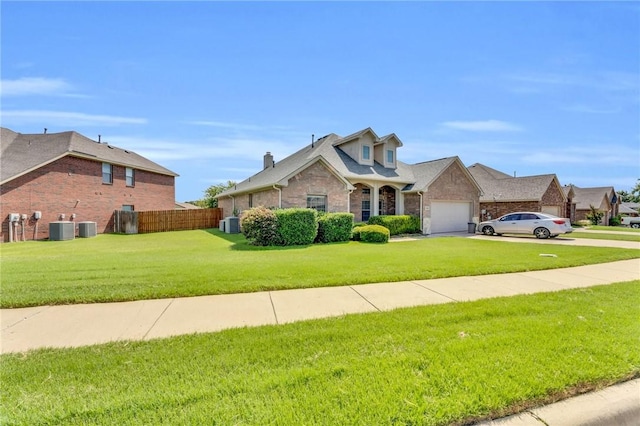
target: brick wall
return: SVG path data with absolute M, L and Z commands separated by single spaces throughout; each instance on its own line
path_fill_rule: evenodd
M 354 184 L 355 188 L 350 195 L 350 207 L 351 211 L 354 215 L 354 222 L 362 222 L 362 201 L 370 201 L 370 214 L 372 214 L 373 208 L 371 204 L 373 198 L 371 193 L 372 189 L 371 187 L 359 183 L 355 185 Z M 369 189 L 369 194 L 363 194 L 363 188 Z
M 491 202 L 484 202 L 479 205 L 481 210 L 486 210 L 486 214 L 482 215 L 481 220 L 488 220 L 489 216 L 494 219 L 509 213 L 525 211 L 536 212 L 542 211 L 540 202 L 534 201 L 525 201 L 521 202 L 499 202 L 495 203 Z
M 282 188 L 282 208 L 301 207 L 305 208 L 307 205 L 307 195 L 323 195 L 327 196 L 327 212 L 345 212 L 349 209 L 347 204 L 348 194 L 345 184 L 332 173 L 321 162 L 317 162 L 289 179 L 288 186 Z
M 404 213 L 408 215 L 420 216 L 420 195 L 413 193 L 404 195 Z
M 171 210 L 175 208 L 175 177 L 135 169 L 135 187 L 127 187 L 125 181 L 125 167 L 113 165 L 113 184 L 102 184 L 102 162 L 94 161 L 70 156 L 66 156 L 40 168 L 0 186 L 0 217 L 2 217 L 2 241 L 8 241 L 8 213 L 28 214 L 29 218 L 26 224 L 25 232 L 27 240 L 48 238 L 49 222 L 60 220 L 59 214 L 65 214 L 65 220 L 70 220 L 72 214 L 76 214 L 75 221 L 96 221 L 98 233 L 113 232 L 113 210 L 119 210 L 124 205 L 133 205 L 136 211 L 153 210 Z M 42 217 L 38 222 L 38 232 L 35 236 L 36 222 L 32 215 L 36 211 L 42 211 Z
M 425 206 L 430 206 L 432 200 L 445 201 L 473 201 L 473 217 L 479 217 L 479 208 L 478 189 L 470 180 L 467 174 L 463 171 L 458 163 L 454 163 L 444 171 L 429 187 L 424 196 L 423 202 Z M 430 217 L 430 209 L 425 212 L 425 217 Z M 405 209 L 406 211 L 407 202 L 405 198 Z

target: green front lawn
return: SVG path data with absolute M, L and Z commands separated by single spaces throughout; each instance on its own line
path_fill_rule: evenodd
M 640 304 L 640 281 L 624 283 L 558 292 L 414 308 L 281 325 L 239 329 L 153 341 L 117 343 L 77 349 L 35 351 L 1 357 L 1 424 L 30 425 L 60 424 L 71 425 L 179 425 L 438 425 L 463 424 L 489 416 L 500 416 L 640 375 Z M 388 244 L 387 250 L 404 250 Z M 433 243 L 448 244 L 446 238 Z M 521 257 L 516 245 L 509 245 Z
M 243 236 L 220 233 L 217 229 L 134 235 L 103 234 L 96 237 L 69 241 L 44 241 L 3 244 L 1 262 L 2 283 L 0 304 L 3 308 L 53 304 L 103 302 L 232 293 L 294 288 L 347 285 L 374 282 L 385 282 L 538 270 L 607 262 L 640 257 L 640 250 L 587 247 L 553 246 L 554 258 L 538 256 L 550 249 L 536 244 L 521 244 L 452 237 L 433 238 L 384 244 L 371 244 L 356 242 L 281 248 L 254 247 L 247 244 Z

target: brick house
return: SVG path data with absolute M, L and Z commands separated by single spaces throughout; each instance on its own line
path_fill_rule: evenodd
M 217 196 L 219 206 L 226 212 L 239 214 L 242 210 L 259 206 L 283 208 L 306 207 L 328 212 L 352 212 L 356 221 L 366 221 L 370 216 L 407 214 L 420 217 L 424 234 L 460 231 L 467 231 L 469 222 L 478 222 L 480 188 L 457 156 L 414 164 L 408 164 L 397 160 L 397 150 L 404 145 L 395 134 L 378 137 L 370 127 L 345 137 L 330 134 L 315 141 L 288 157 L 276 162 L 269 151 L 264 157 L 263 170 Z
M 587 220 L 586 216 L 591 212 L 591 205 L 604 214 L 601 222 L 602 225 L 609 225 L 609 220 L 620 213 L 620 208 L 621 200 L 613 187 L 599 187 L 581 188 L 571 184 L 563 187 L 565 193 L 573 206 L 573 216 L 571 217 L 572 223 L 582 220 Z
M 521 211 L 541 212 L 567 218 L 567 198 L 555 174 L 549 174 L 532 176 L 516 177 L 506 174 L 482 164 L 477 163 L 468 167 L 469 172 L 479 184 L 483 192 L 480 198 L 480 204 L 481 220 L 494 219 L 509 213 Z
M 20 232 L 20 239 L 44 239 L 49 237 L 49 222 L 62 220 L 79 222 L 84 221 L 97 222 L 97 233 L 113 232 L 113 211 L 118 210 L 169 210 L 175 208 L 175 173 L 133 152 L 95 141 L 73 131 L 57 133 L 21 134 L 2 127 L 1 131 L 0 214 L 2 218 L 1 241 L 9 241 L 9 214 L 16 213 L 26 218 L 13 227 Z M 35 212 L 41 212 L 39 220 Z

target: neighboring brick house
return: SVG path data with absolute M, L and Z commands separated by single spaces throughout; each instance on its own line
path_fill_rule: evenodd
M 574 215 L 571 219 L 572 223 L 582 220 L 587 220 L 587 216 L 591 211 L 591 205 L 604 214 L 600 224 L 604 225 L 609 225 L 609 220 L 618 215 L 621 202 L 620 198 L 613 187 L 599 187 L 581 188 L 571 184 L 563 187 L 563 189 L 574 206 Z
M 96 222 L 98 233 L 113 231 L 113 211 L 118 210 L 171 210 L 175 208 L 175 173 L 133 152 L 93 140 L 72 131 L 57 133 L 21 134 L 2 127 L 1 131 L 0 214 L 2 218 L 1 241 L 9 241 L 9 215 L 13 213 L 26 216 L 26 220 L 19 222 L 20 237 L 31 240 L 48 238 L 50 222 L 61 220 L 80 222 L 85 221 Z M 37 220 L 35 212 L 41 212 L 41 217 Z
M 551 214 L 562 217 L 568 217 L 566 208 L 567 198 L 555 174 L 518 177 L 514 177 L 484 165 L 477 163 L 468 167 L 469 172 L 479 184 L 483 192 L 480 198 L 481 220 L 494 219 L 509 213 L 522 211 L 539 212 Z
M 619 213 L 624 216 L 629 216 L 636 217 L 640 216 L 640 203 L 628 202 L 621 202 L 620 206 L 619 207 Z
M 283 208 L 306 207 L 328 212 L 352 212 L 356 221 L 366 221 L 370 216 L 410 214 L 420 217 L 424 234 L 460 231 L 467 231 L 469 222 L 478 223 L 480 188 L 457 156 L 414 164 L 408 164 L 397 160 L 397 150 L 404 145 L 395 134 L 378 137 L 370 127 L 346 137 L 330 134 L 315 141 L 290 156 L 276 162 L 269 151 L 264 157 L 263 170 L 217 196 L 219 206 L 226 212 L 239 213 L 246 209 L 259 206 Z

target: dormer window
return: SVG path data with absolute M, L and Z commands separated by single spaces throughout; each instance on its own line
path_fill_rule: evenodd
M 366 145 L 365 144 L 362 148 L 362 159 L 365 160 L 370 160 L 370 146 Z
M 387 164 L 393 164 L 394 162 L 394 151 L 392 150 L 387 150 L 386 152 L 386 156 Z

